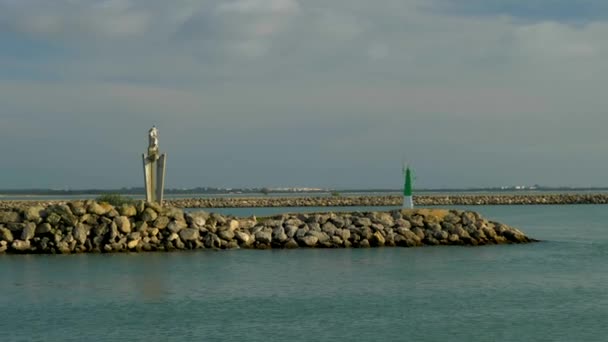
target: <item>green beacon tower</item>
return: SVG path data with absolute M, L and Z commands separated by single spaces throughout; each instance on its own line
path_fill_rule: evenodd
M 411 171 L 409 167 L 410 166 L 404 166 L 403 171 L 405 180 L 403 194 L 403 208 L 406 209 L 413 209 L 414 206 L 413 202 L 412 191 L 412 180 Z

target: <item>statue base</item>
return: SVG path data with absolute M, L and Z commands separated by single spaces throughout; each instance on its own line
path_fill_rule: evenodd
M 143 162 L 145 181 L 146 201 L 151 202 L 155 202 L 162 205 L 164 192 L 165 166 L 166 164 L 166 154 L 159 155 L 157 154 L 147 155 L 143 154 Z

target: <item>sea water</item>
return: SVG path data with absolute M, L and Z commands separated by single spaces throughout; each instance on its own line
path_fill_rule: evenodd
M 515 226 L 543 242 L 523 245 L 472 247 L 444 247 L 356 249 L 200 251 L 167 253 L 51 256 L 47 255 L 0 255 L 0 341 L 371 341 L 608 341 L 608 206 L 493 206 L 469 207 L 489 218 Z M 232 209 L 235 214 L 262 216 L 276 212 L 297 211 L 302 208 Z M 323 208 L 306 208 L 317 212 Z

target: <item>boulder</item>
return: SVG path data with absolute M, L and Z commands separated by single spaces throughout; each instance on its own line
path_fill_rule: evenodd
M 30 206 L 32 207 L 27 207 L 24 211 L 24 216 L 25 220 L 37 223 L 41 222 L 43 218 L 44 213 L 45 215 L 44 207 L 40 206 Z
M 21 222 L 21 216 L 18 212 L 12 211 L 0 211 L 0 223 L 16 223 Z
M 342 246 L 343 244 L 343 240 L 338 236 L 332 236 L 331 238 L 331 242 L 333 246 L 338 247 Z
M 231 230 L 227 229 L 223 230 L 221 230 L 216 234 L 222 239 L 228 241 L 232 240 L 235 236 L 235 232 Z
M 132 240 L 127 243 L 127 248 L 130 249 L 135 249 L 137 247 L 141 240 L 139 239 L 134 239 L 136 240 Z
M 276 227 L 273 229 L 272 236 L 272 240 L 277 243 L 281 243 L 285 242 L 288 238 L 283 228 L 284 227 Z
M 203 228 L 205 225 L 210 216 L 210 214 L 204 211 L 198 211 L 194 212 L 191 212 L 186 214 L 186 220 L 188 223 L 189 227 L 196 228 Z
M 284 245 L 284 248 L 290 249 L 294 249 L 299 247 L 297 241 L 292 238 L 293 239 L 289 239 Z
M 53 213 L 58 215 L 64 223 L 68 225 L 73 226 L 78 222 L 78 218 L 73 214 L 69 206 L 64 204 L 59 204 L 61 205 L 57 205 L 49 206 L 46 210 L 46 212 L 50 214 Z
M 246 246 L 250 245 L 253 241 L 254 240 L 250 235 L 245 232 L 241 231 L 237 231 L 234 233 L 236 238 L 241 244 Z
M 371 241 L 371 245 L 375 246 L 376 247 L 381 247 L 385 245 L 386 241 L 386 240 L 383 235 L 379 232 L 375 232 L 372 237 Z
M 298 227 L 293 225 L 287 225 L 284 229 L 285 234 L 290 238 L 293 238 L 298 230 Z
M 206 235 L 204 239 L 204 243 L 205 247 L 210 248 L 221 248 L 221 239 L 216 235 L 212 233 L 210 233 Z
M 6 241 L 6 242 L 10 243 L 14 241 L 14 238 L 12 233 L 11 230 L 8 229 L 3 227 L 0 227 L 0 240 Z
M 157 228 L 160 229 L 165 229 L 168 225 L 170 222 L 170 218 L 167 216 L 158 216 L 156 220 L 153 222 L 152 226 Z
M 366 217 L 358 217 L 353 220 L 354 225 L 360 227 L 367 227 L 372 225 L 372 221 L 368 218 Z
M 317 239 L 318 243 L 324 244 L 328 242 L 330 239 L 330 238 L 326 233 L 318 231 L 310 231 L 306 234 L 309 236 L 315 236 Z
M 45 219 L 50 225 L 55 226 L 61 221 L 61 217 L 58 214 L 54 213 L 49 213 Z
M 176 220 L 172 221 L 167 225 L 167 229 L 172 232 L 175 233 L 176 233 L 184 229 L 189 227 L 185 221 L 174 221 Z
M 89 233 L 90 229 L 91 228 L 86 225 L 81 223 L 78 223 L 74 228 L 72 232 L 72 234 L 75 240 L 80 244 L 84 244 L 86 240 Z
M 399 227 L 409 229 L 411 228 L 411 222 L 403 219 L 398 219 L 394 221 L 394 225 L 395 227 Z
M 164 216 L 166 216 L 170 218 L 171 219 L 180 221 L 184 221 L 187 219 L 184 217 L 184 213 L 182 209 L 174 207 L 169 207 L 164 209 Z
M 191 241 L 199 239 L 199 230 L 195 228 L 186 228 L 181 230 L 180 229 L 179 235 L 183 242 L 184 241 Z
M 127 234 L 131 232 L 131 223 L 128 217 L 124 216 L 119 216 L 114 218 L 114 222 L 119 230 L 123 233 Z
M 370 246 L 370 241 L 369 243 L 368 239 L 361 239 L 363 240 L 359 241 L 358 246 L 360 248 L 369 248 Z
M 71 211 L 74 215 L 79 216 L 84 215 L 87 211 L 87 209 L 82 201 L 76 201 L 72 202 L 69 202 L 68 205 Z
M 233 232 L 238 229 L 240 224 L 238 220 L 233 220 L 235 219 L 228 221 L 228 230 L 233 231 Z
M 315 247 L 318 242 L 318 238 L 316 236 L 310 235 L 309 235 L 299 238 L 299 240 L 302 244 L 303 246 L 308 247 Z
M 156 220 L 158 216 L 158 213 L 154 210 L 151 208 L 146 208 L 143 212 L 141 216 L 141 220 L 145 222 L 152 222 Z
M 26 241 L 30 240 L 31 239 L 35 236 L 36 230 L 36 224 L 32 222 L 26 222 L 21 234 L 21 240 Z
M 31 246 L 29 239 L 28 241 L 18 240 L 14 240 L 11 245 L 11 248 L 16 251 L 23 252 L 29 250 Z
M 118 211 L 121 216 L 132 217 L 137 215 L 137 209 L 135 206 L 135 205 L 124 203 L 126 204 L 122 204 L 118 209 Z
M 87 212 L 91 214 L 96 214 L 94 215 L 102 216 L 106 214 L 111 210 L 114 208 L 109 204 L 107 203 L 100 203 L 93 201 L 87 206 Z
M 36 231 L 35 233 L 39 235 L 50 233 L 52 229 L 52 226 L 48 223 L 45 222 L 40 224 L 36 227 Z
M 260 243 L 267 244 L 271 243 L 272 239 L 272 231 L 265 230 L 261 230 L 255 234 L 255 240 Z

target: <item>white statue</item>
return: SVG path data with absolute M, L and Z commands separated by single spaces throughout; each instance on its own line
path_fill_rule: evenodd
M 158 130 L 154 125 L 148 132 L 149 141 L 148 154 L 143 154 L 144 177 L 146 192 L 146 200 L 149 202 L 155 202 L 162 205 L 165 174 L 166 154 L 160 154 L 158 143 Z
M 158 158 L 158 130 L 154 125 L 149 131 L 149 141 L 148 154 L 148 158 L 151 160 L 157 160 Z
M 149 131 L 149 148 L 159 149 L 158 148 L 158 130 L 154 125 Z

